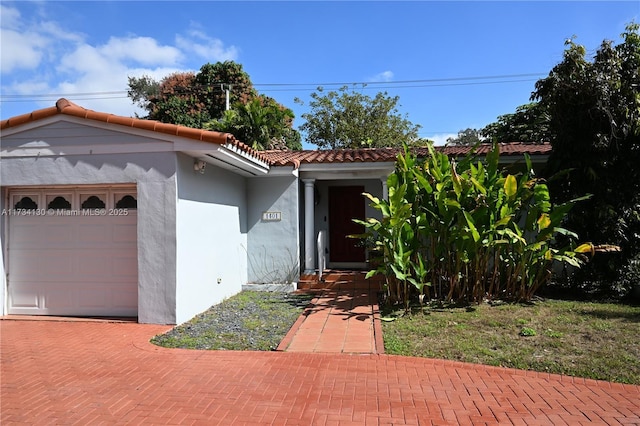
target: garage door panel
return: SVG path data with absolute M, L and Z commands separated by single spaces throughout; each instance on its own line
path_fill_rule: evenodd
M 133 278 L 137 278 L 137 263 L 136 259 L 132 259 L 127 257 L 113 257 L 112 259 L 113 263 L 112 274 L 115 277 L 120 277 L 129 279 Z
M 8 270 L 9 274 L 8 289 L 9 314 L 104 316 L 137 316 L 137 298 L 137 215 L 120 216 L 100 215 L 84 215 L 74 205 L 75 215 L 58 214 L 41 216 L 9 216 Z M 42 194 L 50 194 L 52 190 L 43 188 Z M 69 195 L 67 199 L 79 199 Z
M 118 243 L 137 244 L 137 230 L 136 223 L 115 223 L 112 229 L 112 240 L 114 243 Z
M 72 275 L 75 271 L 75 260 L 69 256 L 73 256 L 73 252 L 70 250 L 57 250 L 53 253 L 43 250 L 38 251 L 41 256 L 38 262 L 40 270 L 39 272 L 39 276 L 44 276 L 51 280 L 66 280 L 68 276 Z
M 86 308 L 97 308 L 103 310 L 109 306 L 108 302 L 109 302 L 108 294 L 104 288 L 93 288 L 95 287 L 87 288 L 85 287 L 78 291 L 77 295 L 82 302 L 82 306 Z
M 10 305 L 16 308 L 26 309 L 32 311 L 40 308 L 41 306 L 40 299 L 41 301 L 41 295 L 38 286 L 31 285 L 24 283 L 26 284 L 21 285 L 14 291 L 10 293 Z
M 37 250 L 10 250 L 9 255 L 10 258 L 9 267 L 11 283 L 17 283 L 27 281 L 35 281 L 64 279 L 74 272 L 74 259 L 68 257 L 68 251 L 59 251 L 52 253 L 46 250 L 39 249 Z
M 103 279 L 108 276 L 112 272 L 111 259 L 108 258 L 108 253 L 103 253 L 99 251 L 97 253 L 91 252 L 82 254 L 76 258 L 77 275 L 77 281 L 87 280 L 92 281 L 99 277 Z
M 33 245 L 41 241 L 42 233 L 42 227 L 34 221 L 30 223 L 21 217 L 10 217 L 11 226 L 11 247 L 18 249 L 26 247 L 33 247 Z
M 77 233 L 72 223 L 58 223 L 61 222 L 54 217 L 52 218 L 39 219 L 42 223 L 37 226 L 37 230 L 39 235 L 39 239 L 42 245 L 46 248 L 57 248 L 61 249 L 74 247 L 74 244 L 77 239 Z M 38 220 L 36 217 L 34 222 Z
M 77 300 L 75 292 L 66 283 L 48 283 L 48 286 L 46 283 L 46 290 L 43 295 L 43 301 L 42 308 L 46 310 L 48 309 L 59 310 L 59 312 L 71 311 L 77 304 Z
M 112 291 L 112 306 L 116 307 L 120 309 L 137 310 L 137 292 L 133 292 L 129 290 L 122 289 L 119 291 Z

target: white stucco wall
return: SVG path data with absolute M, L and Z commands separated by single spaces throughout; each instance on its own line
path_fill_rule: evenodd
M 7 187 L 37 186 L 133 184 L 137 188 L 138 278 L 138 322 L 172 324 L 176 322 L 175 217 L 176 193 L 176 152 L 119 153 L 95 154 L 101 151 L 131 150 L 133 146 L 148 150 L 150 144 L 157 148 L 171 146 L 170 143 L 71 122 L 58 122 L 15 133 L 5 132 L 2 138 L 2 155 L 0 171 L 0 179 L 4 203 Z M 6 234 L 3 226 L 1 236 L 2 246 L 6 251 Z M 2 303 L 2 314 L 7 307 Z M 116 141 L 121 148 L 112 146 Z
M 248 227 L 249 231 L 248 242 L 248 282 L 257 284 L 272 283 L 280 284 L 297 282 L 300 270 L 299 210 L 300 206 L 298 180 L 296 176 L 271 176 L 248 179 Z M 263 212 L 269 212 L 280 213 L 280 220 L 276 221 L 262 220 Z
M 247 214 L 246 181 L 243 177 L 210 164 L 206 166 L 204 175 L 193 170 L 193 158 L 178 153 L 178 185 L 176 251 L 177 280 L 176 297 L 177 324 L 184 322 L 213 305 L 241 291 L 242 287 L 247 281 Z

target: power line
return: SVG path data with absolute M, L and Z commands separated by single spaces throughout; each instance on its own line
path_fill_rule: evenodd
M 475 80 L 481 80 L 498 79 L 542 76 L 548 73 L 537 73 L 513 74 L 507 75 L 485 76 L 459 77 L 427 79 L 390 81 L 366 82 L 343 82 L 321 83 L 270 83 L 254 84 L 254 86 L 322 86 L 351 85 L 364 85 L 387 84 L 403 84 L 443 82 L 452 81 Z
M 533 81 L 535 79 L 522 79 L 522 77 L 539 77 L 545 75 L 544 73 L 519 74 L 488 76 L 477 76 L 411 80 L 364 82 L 304 83 L 257 83 L 252 85 L 256 87 L 271 87 L 262 91 L 269 92 L 304 91 L 315 91 L 318 87 L 331 86 L 363 86 L 359 89 L 370 90 L 416 88 L 497 84 Z M 127 98 L 128 90 L 116 91 L 87 92 L 71 93 L 27 94 L 1 94 L 0 98 L 2 102 L 26 102 L 48 100 L 63 97 L 72 97 L 78 100 L 95 100 Z M 224 83 L 213 82 L 211 86 Z M 479 81 L 481 80 L 496 80 L 494 81 Z

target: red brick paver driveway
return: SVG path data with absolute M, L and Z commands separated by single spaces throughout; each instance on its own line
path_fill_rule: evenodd
M 158 348 L 148 343 L 150 337 L 170 327 L 126 323 L 35 321 L 2 320 L 0 324 L 1 377 L 1 424 L 184 424 L 308 425 L 553 424 L 640 424 L 640 387 L 615 384 L 460 363 L 381 355 L 312 354 L 289 352 L 230 352 L 196 351 Z

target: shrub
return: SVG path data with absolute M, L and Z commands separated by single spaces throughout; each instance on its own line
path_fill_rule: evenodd
M 403 302 L 407 310 L 411 295 L 417 293 L 422 303 L 423 298 L 460 302 L 480 302 L 486 298 L 499 298 L 520 301 L 530 300 L 539 287 L 549 280 L 553 262 L 563 262 L 578 268 L 582 262 L 580 253 L 593 251 L 593 245 L 584 244 L 576 248 L 577 235 L 559 226 L 576 200 L 552 207 L 546 182 L 534 176 L 530 159 L 526 156 L 526 169 L 518 175 L 504 174 L 498 167 L 499 147 L 495 144 L 484 160 L 474 163 L 472 153 L 457 163 L 429 146 L 429 156 L 421 161 L 405 147 L 404 153 L 398 156 L 395 171 L 388 177 L 389 198 L 385 201 L 366 193 L 372 206 L 381 212 L 382 219 L 369 218 L 358 222 L 366 227 L 367 233 L 363 237 L 374 240 L 374 250 L 382 257 L 378 268 L 369 272 L 369 276 L 380 272 L 387 277 L 387 298 L 390 303 Z M 564 247 L 555 247 L 558 233 L 568 237 L 569 244 Z

